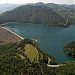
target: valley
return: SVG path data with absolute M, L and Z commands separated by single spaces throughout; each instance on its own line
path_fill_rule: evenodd
M 59 4 L 50 3 L 46 3 L 38 2 L 38 3 L 20 4 L 0 4 L 0 75 L 75 75 L 75 4 L 71 5 Z

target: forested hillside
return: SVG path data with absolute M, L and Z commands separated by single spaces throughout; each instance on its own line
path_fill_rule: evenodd
M 11 22 L 16 22 L 29 23 L 39 23 L 49 25 L 64 25 L 64 24 L 66 21 L 66 19 L 57 13 L 53 11 L 50 7 L 46 6 L 38 5 L 24 5 L 19 7 L 18 7 L 11 11 L 4 12 L 4 13 L 0 15 L 0 23 Z
M 74 41 L 72 42 L 71 42 L 64 46 L 64 51 L 66 54 L 75 58 L 75 41 Z
M 34 40 L 29 39 L 25 39 L 20 42 L 14 43 L 10 43 L 0 42 L 0 75 L 40 75 L 44 73 L 43 69 L 46 69 L 42 67 L 46 66 L 47 68 L 47 64 L 54 64 L 55 62 L 54 63 L 54 58 L 42 52 L 38 46 L 37 42 Z M 50 62 L 48 62 L 48 59 L 50 59 Z
M 49 3 L 45 5 L 51 8 L 56 12 L 67 19 L 68 19 L 69 23 L 73 24 L 74 22 L 75 24 L 75 5 L 62 5 L 50 3 Z
M 35 40 L 27 39 L 22 40 L 21 42 L 11 43 L 0 42 L 0 75 L 66 75 L 64 74 L 69 75 L 75 75 L 75 70 L 74 72 L 75 68 L 75 62 L 63 63 L 66 64 L 60 67 L 56 67 L 54 68 L 52 67 L 48 67 L 47 64 L 53 64 L 51 65 L 55 64 L 55 61 L 53 57 L 46 54 L 42 52 L 38 46 L 37 42 L 33 41 Z
M 67 21 L 65 20 L 68 20 L 68 24 L 72 24 L 75 23 L 75 5 L 62 5 L 50 3 L 45 4 L 40 2 L 40 3 L 33 4 L 31 3 L 32 4 L 22 5 L 24 6 L 16 5 L 12 5 L 14 4 L 10 5 L 13 7 L 11 8 L 10 6 L 10 9 L 14 8 L 17 7 L 17 8 L 10 11 L 5 12 L 0 15 L 0 23 L 11 22 L 15 22 L 30 23 L 40 23 L 48 25 L 65 25 L 63 24 Z M 21 7 L 18 7 L 19 6 Z

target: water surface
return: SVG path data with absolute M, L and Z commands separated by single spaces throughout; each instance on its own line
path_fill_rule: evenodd
M 40 24 L 31 24 L 23 23 L 25 24 L 15 23 L 9 23 L 4 26 L 6 27 L 12 31 L 16 33 L 25 38 L 29 38 L 36 39 L 40 42 L 40 46 L 43 51 L 55 57 L 56 58 L 56 62 L 61 63 L 68 61 L 75 61 L 75 58 L 70 57 L 65 54 L 63 50 L 63 46 L 68 43 L 74 40 L 75 40 L 75 35 L 74 37 L 75 33 L 75 30 L 74 32 L 75 26 L 75 25 L 70 25 L 70 27 L 66 28 L 62 27 L 48 26 Z

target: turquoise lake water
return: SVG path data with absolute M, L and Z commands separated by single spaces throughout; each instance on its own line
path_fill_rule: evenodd
M 23 23 L 25 24 L 17 23 L 7 23 L 9 24 L 5 24 L 5 27 L 14 32 L 25 38 L 29 38 L 36 39 L 39 41 L 40 48 L 43 49 L 41 50 L 55 57 L 56 58 L 56 62 L 59 63 L 63 63 L 67 61 L 75 61 L 75 58 L 70 57 L 65 54 L 63 50 L 63 46 L 68 43 L 74 40 L 75 40 L 75 33 L 74 28 L 75 30 L 75 25 L 70 25 L 68 28 L 62 27 L 48 26 L 40 24 L 31 24 Z

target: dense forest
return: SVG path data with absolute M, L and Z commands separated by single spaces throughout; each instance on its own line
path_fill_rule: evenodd
M 75 57 L 75 41 L 74 41 L 72 42 L 71 42 L 64 46 L 64 52 L 68 55 L 73 57 L 74 59 Z
M 1 41 L 0 44 L 0 75 L 75 75 L 75 70 L 74 72 L 75 68 L 75 62 L 67 62 L 63 64 L 66 64 L 60 67 L 55 68 L 49 67 L 48 68 L 47 64 L 56 64 L 54 59 L 53 57 L 48 55 L 41 51 L 39 47 L 38 48 L 38 43 L 33 40 L 29 39 L 25 39 L 20 42 L 12 43 L 6 43 Z M 50 61 L 47 60 L 50 59 Z M 33 51 L 33 55 L 32 53 Z
M 5 12 L 0 15 L 0 23 L 13 22 L 29 23 L 39 23 L 47 25 L 64 25 L 65 21 L 66 23 L 66 18 L 65 18 L 54 11 L 49 7 L 48 6 L 34 5 L 24 5 L 19 7 L 18 7 L 10 11 Z
M 14 43 L 6 43 L 1 41 L 0 44 L 0 75 L 30 75 L 28 74 L 33 75 L 39 75 L 37 74 L 41 75 L 42 73 L 43 66 L 42 68 L 43 65 L 47 66 L 47 64 L 55 64 L 54 58 L 53 57 L 46 54 L 42 52 L 38 46 L 38 44 L 33 40 L 29 39 L 25 39 L 20 42 Z M 48 57 L 51 61 L 49 63 L 48 61 Z

